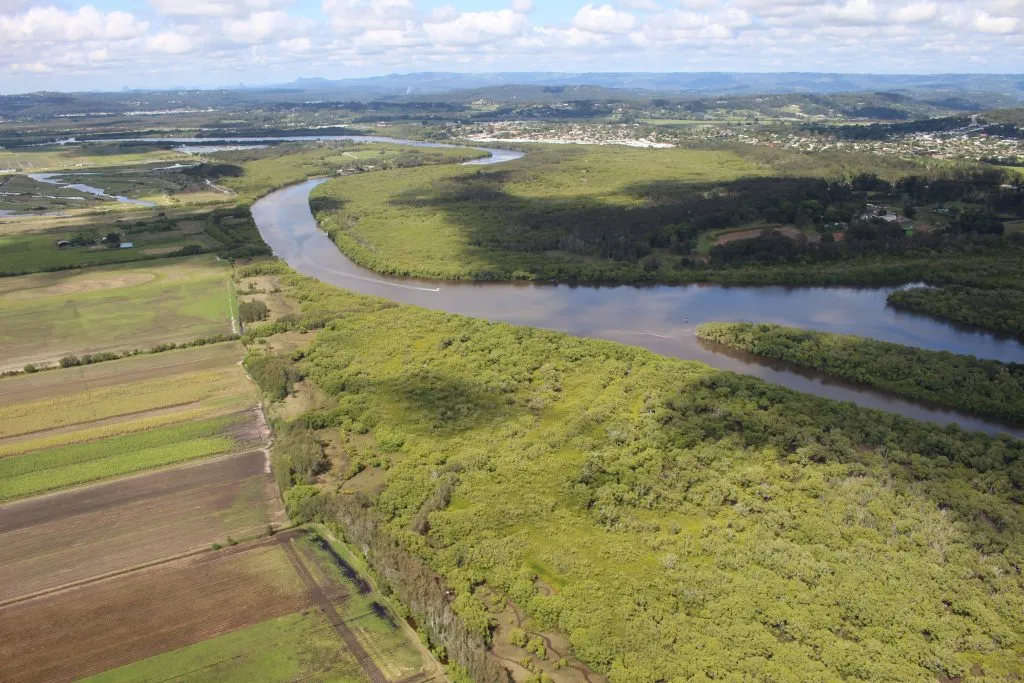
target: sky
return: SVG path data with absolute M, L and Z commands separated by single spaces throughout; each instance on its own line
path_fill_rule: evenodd
M 616 0 L 589 2 L 570 0 L 96 0 L 92 3 L 0 0 L 0 93 L 52 90 L 205 87 L 283 83 L 299 77 L 334 78 L 429 71 L 489 72 L 500 71 L 804 71 L 858 73 L 1024 73 L 1024 0 Z

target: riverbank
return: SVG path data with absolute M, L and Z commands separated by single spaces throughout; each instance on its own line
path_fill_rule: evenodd
M 1024 425 L 1024 365 L 1003 363 L 944 352 L 936 352 L 849 335 L 832 334 L 766 324 L 738 323 L 708 323 L 697 326 L 696 335 L 698 339 L 767 358 L 784 361 L 851 382 L 889 392 L 917 401 L 940 405 L 978 415 Z

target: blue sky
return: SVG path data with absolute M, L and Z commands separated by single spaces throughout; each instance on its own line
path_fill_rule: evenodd
M 0 92 L 252 84 L 283 82 L 302 76 L 338 77 L 433 70 L 462 71 L 816 71 L 902 73 L 970 72 L 1024 73 L 1024 0 L 614 0 L 590 2 L 579 0 L 241 0 L 111 0 L 43 2 L 36 0 L 0 0 Z

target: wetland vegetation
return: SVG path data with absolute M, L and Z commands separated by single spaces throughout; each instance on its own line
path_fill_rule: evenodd
M 448 601 L 413 578 L 422 562 L 451 586 L 461 627 L 433 634 L 434 643 L 462 646 L 491 639 L 497 617 L 492 592 L 523 607 L 533 631 L 560 630 L 583 661 L 616 680 L 656 680 L 676 677 L 765 675 L 864 680 L 1008 675 L 1021 661 L 1018 606 L 1022 589 L 1012 568 L 1020 563 L 1024 462 L 1020 442 L 938 427 L 811 397 L 694 363 L 666 359 L 636 348 L 392 305 L 288 274 L 277 276 L 287 294 L 302 303 L 302 315 L 284 326 L 323 326 L 311 346 L 284 359 L 331 400 L 291 421 L 341 453 L 331 465 L 344 471 L 346 457 L 369 463 L 341 485 L 294 485 L 284 496 L 295 515 L 340 523 L 348 539 L 393 559 L 379 568 L 407 603 L 442 611 Z M 283 329 L 280 322 L 250 327 L 251 340 Z M 472 660 L 480 672 L 490 671 L 486 660 Z

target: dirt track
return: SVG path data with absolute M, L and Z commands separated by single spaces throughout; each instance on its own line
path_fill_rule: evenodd
M 245 453 L 39 497 L 0 506 L 0 603 L 86 579 L 225 542 L 228 536 L 238 538 L 264 532 L 268 523 L 284 521 L 273 478 L 265 472 L 265 455 L 262 450 Z
M 313 604 L 319 607 L 345 644 L 347 648 L 362 668 L 372 683 L 388 683 L 386 678 L 338 613 L 330 598 L 325 592 L 323 588 L 310 573 L 295 547 L 290 537 L 279 535 L 278 540 L 287 553 L 296 572 L 302 580 Z M 307 561 L 315 564 L 315 559 L 307 557 Z

